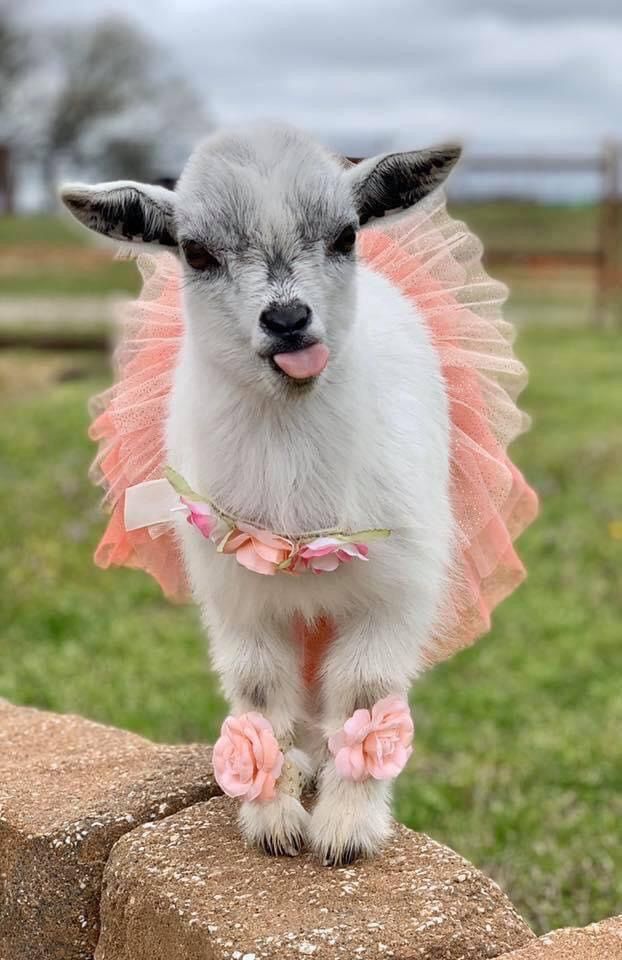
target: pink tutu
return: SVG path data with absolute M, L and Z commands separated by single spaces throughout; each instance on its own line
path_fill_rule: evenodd
M 399 287 L 415 303 L 425 319 L 439 354 L 450 403 L 452 427 L 451 493 L 460 536 L 449 598 L 436 634 L 426 653 L 430 663 L 441 661 L 472 642 L 489 628 L 492 609 L 521 583 L 526 573 L 512 543 L 537 514 L 537 497 L 506 453 L 509 443 L 529 425 L 515 403 L 526 381 L 526 370 L 512 353 L 513 327 L 501 318 L 506 289 L 486 275 L 481 262 L 482 246 L 463 224 L 450 218 L 439 192 L 394 219 L 360 232 L 358 257 Z M 139 255 L 144 284 L 140 298 L 127 307 L 121 343 L 116 352 L 117 383 L 93 401 L 94 420 L 89 435 L 100 445 L 91 476 L 105 488 L 104 504 L 112 516 L 94 557 L 99 566 L 121 565 L 143 569 L 154 577 L 170 600 L 188 600 L 188 587 L 173 533 L 165 532 L 154 539 L 147 529 L 126 532 L 123 519 L 126 487 L 160 477 L 165 464 L 164 427 L 174 368 L 183 330 L 178 262 L 171 254 Z M 323 621 L 306 639 L 318 654 L 327 641 L 330 625 Z M 312 676 L 313 664 L 306 663 L 306 674 Z

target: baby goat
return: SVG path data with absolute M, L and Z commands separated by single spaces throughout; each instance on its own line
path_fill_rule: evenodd
M 331 745 L 353 713 L 359 725 L 378 701 L 399 705 L 422 666 L 421 651 L 432 634 L 446 591 L 455 531 L 449 494 L 450 439 L 448 405 L 439 360 L 422 317 L 395 285 L 357 260 L 356 238 L 363 225 L 417 203 L 445 179 L 460 154 L 452 148 L 386 154 L 351 166 L 291 127 L 271 126 L 213 135 L 193 152 L 174 191 L 133 182 L 66 186 L 62 199 L 83 225 L 118 241 L 159 246 L 177 254 L 183 276 L 184 337 L 178 360 L 167 423 L 168 461 L 191 489 L 207 496 L 221 510 L 293 542 L 313 531 L 392 531 L 370 544 L 368 562 L 343 563 L 324 575 L 261 576 L 225 554 L 187 522 L 177 527 L 187 573 L 209 635 L 212 656 L 234 715 L 250 716 L 256 752 L 268 751 L 276 790 L 265 789 L 259 801 L 242 797 L 241 822 L 244 835 L 270 852 L 296 854 L 307 841 L 326 864 L 341 864 L 378 849 L 390 830 L 390 780 L 358 770 L 346 776 Z M 292 624 L 310 624 L 329 618 L 332 635 L 313 686 L 303 683 L 301 650 Z M 293 765 L 317 778 L 317 799 L 308 813 L 287 783 Z M 288 763 L 289 774 L 274 757 L 272 732 Z M 246 736 L 235 719 L 232 738 Z

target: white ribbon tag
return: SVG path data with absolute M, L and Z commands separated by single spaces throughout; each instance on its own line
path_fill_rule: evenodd
M 180 508 L 179 496 L 167 479 L 158 479 L 137 484 L 127 488 L 125 492 L 124 523 L 127 532 L 164 523 L 174 522 L 175 514 L 171 512 Z

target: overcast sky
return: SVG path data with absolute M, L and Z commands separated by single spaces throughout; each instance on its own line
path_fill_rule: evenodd
M 569 150 L 587 151 L 606 136 L 622 137 L 622 0 L 393 0 L 134 0 L 87 0 L 79 16 L 90 19 L 113 11 L 134 16 L 168 49 L 206 100 L 215 123 L 233 123 L 264 117 L 287 119 L 306 127 L 348 153 L 390 146 L 413 146 L 457 136 L 471 146 L 511 149 L 560 146 Z M 31 0 L 29 8 L 44 17 L 76 16 L 76 0 Z

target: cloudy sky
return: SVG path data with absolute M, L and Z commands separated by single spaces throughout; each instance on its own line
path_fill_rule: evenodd
M 21 8 L 41 21 L 93 20 L 113 13 L 132 17 L 158 40 L 164 57 L 176 64 L 204 99 L 213 124 L 234 124 L 256 119 L 285 119 L 307 128 L 333 147 L 351 155 L 369 155 L 383 150 L 460 139 L 468 152 L 591 154 L 608 138 L 622 139 L 622 0 L 214 0 L 88 0 L 78 9 L 75 0 L 23 0 Z M 548 197 L 587 198 L 599 190 L 598 175 L 472 177 L 464 163 L 452 181 L 458 191 L 534 192 Z
M 458 136 L 472 146 L 512 149 L 559 146 L 580 152 L 608 135 L 622 137 L 622 0 L 327 0 L 134 0 L 87 0 L 79 17 L 92 18 L 114 11 L 136 17 L 176 59 L 208 103 L 216 122 L 237 122 L 259 117 L 285 118 L 305 126 L 345 150 L 369 152 L 369 147 L 419 144 Z M 35 0 L 42 17 L 76 16 L 76 0 Z

